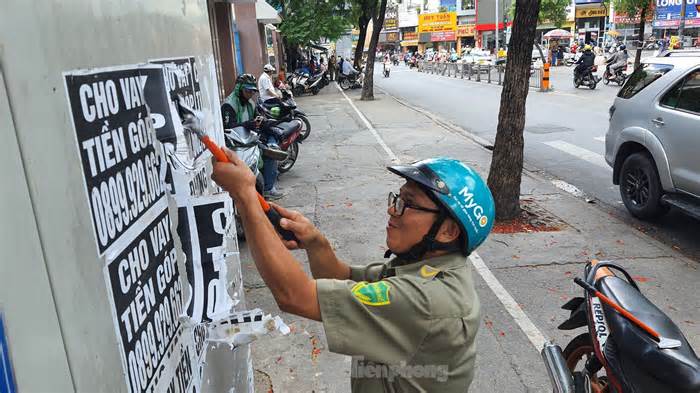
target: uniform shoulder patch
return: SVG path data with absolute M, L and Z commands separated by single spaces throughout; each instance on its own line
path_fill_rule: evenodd
M 437 274 L 441 272 L 441 270 L 428 265 L 423 265 L 420 270 L 419 273 L 423 278 L 432 278 L 436 276 Z
M 390 305 L 390 296 L 389 294 L 391 287 L 389 283 L 385 281 L 379 281 L 371 283 L 363 281 L 354 285 L 351 290 L 352 294 L 363 304 L 374 306 Z

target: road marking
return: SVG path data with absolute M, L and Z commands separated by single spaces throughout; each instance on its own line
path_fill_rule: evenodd
M 360 111 L 355 105 L 352 101 L 344 92 L 336 82 L 337 88 L 357 114 L 365 125 L 375 138 L 379 144 L 384 150 L 392 161 L 398 163 L 399 159 L 383 140 L 378 133 L 364 115 Z
M 612 170 L 605 161 L 602 155 L 569 143 L 562 141 L 558 140 L 556 141 L 542 142 L 549 146 L 564 152 L 568 154 L 584 160 L 593 164 L 609 170 Z
M 573 185 L 562 180 L 552 180 L 551 183 L 556 187 L 576 197 L 584 197 L 585 195 L 580 189 Z
M 600 136 L 602 137 L 594 137 L 594 138 L 596 141 L 605 142 L 605 136 Z
M 511 316 L 538 352 L 542 349 L 546 341 L 543 334 L 533 323 L 514 299 L 497 279 L 486 265 L 481 257 L 475 251 L 468 257 L 475 269 L 484 280 L 492 291 L 503 305 L 506 310 Z M 336 83 L 336 86 L 357 114 L 362 120 L 392 161 L 399 163 L 399 160 L 378 134 L 366 118 Z
M 476 252 L 472 252 L 469 259 L 474 267 L 486 283 L 521 329 L 538 352 L 542 349 L 546 341 L 543 334 L 533 323 L 514 299 L 497 279 L 486 265 L 480 256 Z

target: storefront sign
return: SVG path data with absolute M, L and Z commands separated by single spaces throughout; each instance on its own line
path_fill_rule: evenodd
M 614 23 L 619 24 L 637 24 L 641 21 L 639 15 L 632 17 L 622 13 L 616 13 L 614 17 Z M 654 16 L 650 13 L 648 13 L 646 19 L 648 21 L 652 21 Z
M 576 8 L 576 18 L 593 18 L 604 17 L 608 15 L 608 9 L 605 7 L 601 7 L 597 8 Z
M 386 42 L 398 42 L 399 40 L 399 32 L 397 31 L 395 32 L 390 32 L 386 33 Z
M 431 35 L 431 42 L 453 41 L 455 41 L 456 37 L 455 31 L 448 31 L 444 32 L 432 32 Z
M 678 27 L 680 18 L 682 0 L 656 0 L 655 18 L 653 24 L 654 27 Z M 700 25 L 700 12 L 697 7 L 700 7 L 700 0 L 687 0 L 686 13 L 685 17 L 686 21 L 686 26 L 696 26 Z
M 414 10 L 399 13 L 398 22 L 400 28 L 407 27 L 411 27 L 418 26 L 418 13 Z
M 402 37 L 404 41 L 416 40 L 417 42 L 418 38 L 418 33 L 416 32 L 404 32 Z
M 405 41 L 401 41 L 400 45 L 403 47 L 418 46 L 418 40 L 403 40 Z
M 398 11 L 396 7 L 387 7 L 384 20 L 383 27 L 386 30 L 398 29 L 399 24 L 398 23 Z
M 440 32 L 455 31 L 457 18 L 455 12 L 444 12 L 442 13 L 419 14 L 419 19 L 418 32 Z
M 473 24 L 470 24 L 466 25 L 459 25 L 457 26 L 456 35 L 458 37 L 465 37 L 474 36 L 475 34 L 476 26 Z

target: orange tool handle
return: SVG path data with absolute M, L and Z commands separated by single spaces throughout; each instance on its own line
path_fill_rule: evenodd
M 281 227 L 280 221 L 282 217 L 277 211 L 271 208 L 271 207 L 259 193 L 256 193 L 259 202 L 266 215 L 282 238 L 289 241 L 290 240 L 298 241 L 294 233 Z M 230 161 L 224 151 L 214 142 L 207 136 L 203 134 L 200 138 L 201 141 L 214 156 L 218 162 L 222 162 L 229 163 Z
M 601 293 L 591 285 L 579 278 L 575 278 L 574 281 L 589 292 L 597 297 L 606 304 L 613 308 L 624 317 L 645 331 L 659 342 L 661 338 L 660 334 L 620 306 L 618 304 Z
M 224 151 L 213 141 L 206 135 L 200 136 L 200 140 L 207 148 L 213 154 L 217 161 L 222 162 L 226 162 L 226 163 L 230 162 L 230 161 Z

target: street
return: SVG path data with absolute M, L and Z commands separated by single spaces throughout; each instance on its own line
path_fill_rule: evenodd
M 551 232 L 494 233 L 469 259 L 481 305 L 481 322 L 477 336 L 476 374 L 470 392 L 549 392 L 551 387 L 539 353 L 543 342 L 552 339 L 563 347 L 584 330 L 562 331 L 556 327 L 569 316 L 560 306 L 582 292 L 571 279 L 582 275 L 585 262 L 594 258 L 611 259 L 628 269 L 647 296 L 676 322 L 694 348 L 700 348 L 700 327 L 696 323 L 700 316 L 695 296 L 681 296 L 677 294 L 693 294 L 700 278 L 697 263 L 614 217 L 604 209 L 558 189 L 540 173 L 525 171 L 521 190 L 522 198 L 529 207 L 558 228 Z M 298 104 L 310 114 L 313 130 L 301 148 L 298 162 L 292 170 L 279 178 L 286 195 L 278 203 L 303 213 L 328 237 L 340 258 L 350 264 L 363 265 L 380 261 L 385 250 L 386 193 L 397 190 L 402 181 L 384 169 L 387 165 L 441 155 L 463 160 L 485 177 L 490 161 L 490 152 L 458 132 L 375 89 L 375 101 L 359 101 L 359 90 L 349 90 L 345 96 L 332 84 L 315 96 L 297 97 Z M 280 392 L 349 392 L 350 358 L 327 350 L 323 325 L 280 311 L 257 271 L 245 243 L 241 243 L 241 261 L 248 304 L 281 315 L 293 332 L 288 336 L 268 338 L 256 342 L 252 348 L 257 390 Z M 441 86 L 456 81 L 409 72 L 397 72 L 388 80 L 378 80 L 383 88 L 396 87 L 412 78 Z M 308 273 L 308 263 L 304 252 L 294 251 L 295 255 Z M 473 84 L 485 94 L 498 88 Z M 440 94 L 433 92 L 428 96 L 438 101 Z M 476 117 L 480 107 L 467 110 Z M 488 137 L 485 124 L 478 127 Z
M 551 78 L 554 91 L 547 93 L 541 93 L 532 88 L 528 96 L 525 132 L 525 167 L 556 180 L 562 180 L 568 184 L 557 183 L 570 190 L 572 185 L 585 194 L 584 198 L 592 199 L 601 204 L 613 214 L 695 259 L 700 261 L 700 245 L 695 234 L 700 230 L 700 222 L 674 210 L 657 222 L 649 223 L 637 220 L 630 216 L 621 201 L 618 187 L 612 184 L 612 168 L 604 161 L 605 135 L 608 125 L 608 111 L 613 102 L 619 88 L 616 84 L 604 85 L 601 81 L 594 91 L 585 87 L 575 88 L 572 82 L 573 67 L 560 66 L 551 68 Z M 501 94 L 500 85 L 476 82 L 417 72 L 401 65 L 392 70 L 390 78 L 383 78 L 377 70 L 382 68 L 379 63 L 375 68 L 375 82 L 379 88 L 410 105 L 425 110 L 444 119 L 468 132 L 483 138 L 488 143 L 493 143 L 496 133 Z

